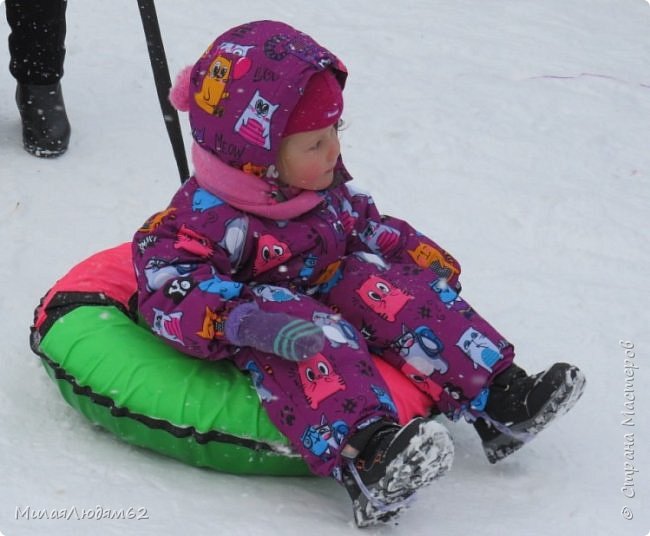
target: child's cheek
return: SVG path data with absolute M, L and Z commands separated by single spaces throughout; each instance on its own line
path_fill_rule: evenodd
M 318 178 L 323 174 L 324 170 L 322 170 L 320 165 L 316 162 L 309 162 L 304 164 L 301 175 L 303 183 L 307 184 L 312 181 Z

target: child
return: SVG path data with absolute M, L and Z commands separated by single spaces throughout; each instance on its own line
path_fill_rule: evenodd
M 460 297 L 460 266 L 451 255 L 403 221 L 380 215 L 369 196 L 352 192 L 347 183 L 352 179 L 341 161 L 337 130 L 343 107 L 342 92 L 347 72 L 339 59 L 308 36 L 282 23 L 262 20 L 233 28 L 215 40 L 195 65 L 182 71 L 170 95 L 175 107 L 190 112 L 195 175 L 179 189 L 168 208 L 150 218 L 134 237 L 133 250 L 139 289 L 139 310 L 154 332 L 185 353 L 204 359 L 231 359 L 240 369 L 251 372 L 267 413 L 317 475 L 332 476 L 344 484 L 352 499 L 356 524 L 364 526 L 394 518 L 417 490 L 448 471 L 454 449 L 445 428 L 429 418 L 415 418 L 400 428 L 390 393 L 369 356 L 372 351 L 404 374 L 431 398 L 431 406 L 455 420 L 463 416 L 474 423 L 491 463 L 513 452 L 542 429 L 553 417 L 567 411 L 581 395 L 585 380 L 578 368 L 562 363 L 532 377 L 513 364 L 514 348 Z

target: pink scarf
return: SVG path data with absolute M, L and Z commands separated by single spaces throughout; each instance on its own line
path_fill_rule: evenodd
M 315 191 L 302 190 L 294 197 L 285 201 L 279 202 L 273 197 L 273 187 L 263 179 L 229 166 L 214 155 L 194 143 L 192 147 L 192 157 L 195 169 L 195 177 L 199 185 L 228 204 L 243 211 L 274 220 L 288 220 L 308 212 L 322 201 L 322 197 Z

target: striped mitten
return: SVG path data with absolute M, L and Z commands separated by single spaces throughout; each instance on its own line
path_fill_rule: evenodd
M 321 351 L 324 347 L 325 337 L 321 328 L 313 323 L 284 313 L 270 313 L 259 310 L 255 304 L 247 303 L 238 306 L 231 311 L 226 322 L 225 334 L 227 339 L 232 343 L 238 346 L 249 346 L 261 351 L 274 354 L 292 361 L 299 361 L 310 357 Z

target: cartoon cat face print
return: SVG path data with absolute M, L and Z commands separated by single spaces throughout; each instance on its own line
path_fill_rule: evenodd
M 450 279 L 454 276 L 459 276 L 459 270 L 443 252 L 424 242 L 420 242 L 414 250 L 406 250 L 418 266 L 431 269 L 435 273 L 441 278 Z
M 257 90 L 248 105 L 235 125 L 235 131 L 237 132 L 250 143 L 263 148 L 269 150 L 271 146 L 270 138 L 271 124 L 271 118 L 279 106 L 278 104 L 273 104 L 263 97 Z
M 227 85 L 229 80 L 233 62 L 220 55 L 210 65 L 202 82 L 200 90 L 194 94 L 194 98 L 197 105 L 209 114 L 214 115 L 221 116 L 223 112 L 223 108 L 219 105 L 221 101 L 228 98 Z
M 153 309 L 154 315 L 152 326 L 152 331 L 158 335 L 164 338 L 182 345 L 185 345 L 183 338 L 183 333 L 181 325 L 183 314 L 182 312 L 165 313 L 164 311 L 155 308 Z
M 256 258 L 254 262 L 254 273 L 257 274 L 267 271 L 283 263 L 291 257 L 291 252 L 287 243 L 283 242 L 271 235 L 261 235 L 258 241 Z
M 497 346 L 483 334 L 470 326 L 461 336 L 456 345 L 473 361 L 474 369 L 483 368 L 490 373 L 499 360 L 504 358 Z
M 371 275 L 356 291 L 366 305 L 382 318 L 390 322 L 395 321 L 396 316 L 413 297 L 395 286 L 388 281 L 375 275 Z
M 336 393 L 346 389 L 346 385 L 344 379 L 334 369 L 330 361 L 322 354 L 319 353 L 308 359 L 299 362 L 298 367 L 299 376 L 304 395 L 309 405 L 312 409 L 316 409 L 324 400 Z

